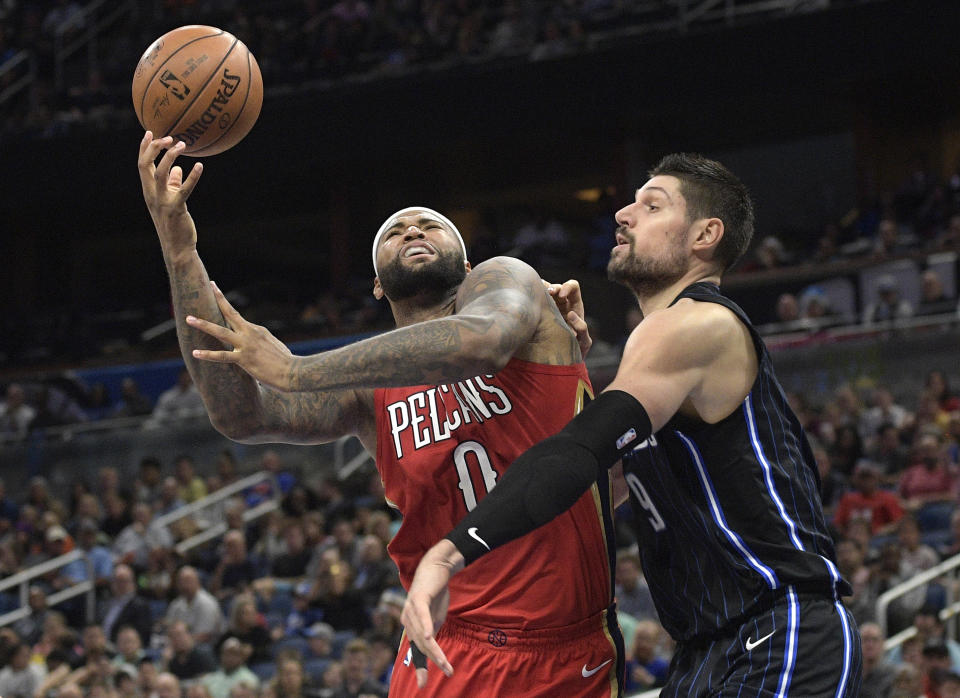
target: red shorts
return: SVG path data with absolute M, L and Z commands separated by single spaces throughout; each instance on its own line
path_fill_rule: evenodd
M 422 698 L 468 696 L 535 698 L 615 698 L 622 695 L 622 679 L 624 663 L 622 638 L 612 609 L 574 625 L 533 631 L 504 630 L 479 626 L 448 618 L 437 635 L 437 640 L 454 669 L 454 675 L 448 678 L 428 660 L 428 685 L 418 693 L 414 668 L 408 657 L 409 642 L 406 636 L 402 640 L 392 676 L 389 696 L 400 698 Z

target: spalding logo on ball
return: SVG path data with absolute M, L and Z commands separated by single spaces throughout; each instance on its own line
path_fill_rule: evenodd
M 188 25 L 170 31 L 153 42 L 144 53 L 137 66 L 132 83 L 132 97 L 137 116 L 144 129 L 152 131 L 156 138 L 170 136 L 185 143 L 184 153 L 197 157 L 217 154 L 235 145 L 249 133 L 260 113 L 263 97 L 262 77 L 257 62 L 244 43 L 228 32 L 210 26 Z

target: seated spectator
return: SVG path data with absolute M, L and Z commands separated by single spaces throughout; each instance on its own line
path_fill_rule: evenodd
M 905 514 L 899 522 L 897 531 L 898 541 L 900 545 L 902 558 L 917 572 L 924 571 L 933 567 L 939 562 L 939 558 L 933 548 L 921 542 L 920 531 L 916 518 L 911 514 Z
M 395 563 L 389 557 L 385 546 L 381 540 L 373 535 L 365 535 L 360 539 L 359 554 L 360 561 L 353 582 L 353 588 L 361 593 L 367 606 L 372 606 L 380 596 L 381 592 L 388 588 L 399 585 L 399 573 Z
M 158 674 L 155 678 L 154 683 L 155 690 L 154 694 L 158 698 L 182 698 L 180 679 L 172 673 L 168 672 Z
M 146 656 L 140 636 L 136 628 L 131 625 L 124 625 L 119 629 L 115 644 L 117 652 L 111 661 L 115 668 L 128 667 L 135 672 L 141 660 Z
M 657 649 L 660 642 L 662 629 L 656 621 L 646 620 L 637 624 L 629 657 L 626 663 L 626 691 L 643 691 L 664 685 L 670 662 L 658 655 Z
M 323 610 L 323 619 L 337 630 L 350 630 L 360 635 L 370 624 L 368 613 L 364 603 L 364 595 L 359 591 L 352 588 L 353 569 L 349 562 L 335 559 L 335 550 L 328 550 L 318 571 L 318 576 L 311 591 L 312 605 Z
M 876 592 L 878 596 L 912 578 L 919 572 L 904 559 L 899 543 L 891 540 L 882 546 L 879 560 L 875 566 L 873 578 Z M 915 614 L 924 604 L 927 591 L 925 584 L 897 597 L 891 602 L 887 610 L 887 628 L 889 633 L 894 634 L 906 628 Z
M 367 642 L 360 638 L 355 638 L 345 645 L 342 663 L 343 682 L 332 694 L 334 698 L 357 698 L 361 696 L 368 696 L 380 698 L 386 698 L 388 692 L 385 687 L 375 681 L 371 674 L 371 663 L 370 648 Z
M 202 685 L 206 687 L 210 694 L 211 698 L 230 698 L 232 689 L 239 684 L 245 684 L 255 690 L 259 689 L 259 678 L 248 668 L 247 664 L 253 649 L 234 637 L 229 637 L 220 647 L 220 668 L 213 672 L 206 674 L 201 680 Z
M 869 523 L 873 535 L 884 535 L 893 532 L 903 512 L 899 499 L 893 494 L 878 488 L 881 474 L 878 466 L 869 460 L 861 459 L 856 465 L 851 482 L 854 489 L 841 497 L 834 516 L 834 522 L 840 531 L 845 531 L 852 520 L 860 519 Z
M 251 664 L 260 664 L 270 661 L 272 657 L 272 641 L 263 619 L 258 612 L 253 596 L 244 594 L 236 597 L 231 605 L 229 622 L 218 645 L 220 647 L 231 637 L 250 647 L 251 655 L 247 658 Z
M 375 635 L 389 637 L 393 647 L 397 648 L 402 640 L 403 628 L 401 621 L 401 616 L 405 599 L 405 593 L 399 589 L 389 589 L 382 593 L 378 602 L 371 612 L 371 620 L 372 626 L 366 636 L 371 637 Z
M 861 695 L 881 698 L 889 695 L 895 676 L 895 666 L 884 658 L 884 651 L 883 646 L 884 638 L 879 624 L 868 622 L 859 625 L 861 639 L 862 659 L 862 672 Z
M 865 564 L 866 550 L 861 542 L 851 538 L 842 538 L 836 546 L 837 567 L 842 577 L 850 583 L 853 590 L 853 595 L 843 598 L 844 602 L 859 624 L 870 621 L 875 620 L 876 600 L 875 586 L 871 568 Z
M 295 653 L 286 653 L 277 659 L 277 671 L 275 677 L 268 683 L 266 690 L 278 698 L 301 698 L 318 695 L 318 691 L 305 676 L 301 659 Z
M 195 679 L 216 670 L 217 662 L 209 647 L 205 644 L 198 644 L 196 638 L 192 635 L 185 622 L 177 620 L 170 623 L 167 630 L 167 646 L 164 650 L 164 656 L 167 661 L 167 670 L 181 680 Z
M 266 450 L 260 458 L 260 469 L 271 473 L 275 478 L 281 494 L 285 496 L 296 483 L 296 476 L 286 468 L 279 454 L 273 450 Z M 272 485 L 271 481 L 264 481 L 255 485 L 245 492 L 247 506 L 252 507 L 273 496 Z
M 24 438 L 27 434 L 30 426 L 37 414 L 37 410 L 26 402 L 26 395 L 22 386 L 16 383 L 12 383 L 7 387 L 5 400 L 0 403 L 0 436 L 6 436 L 18 438 Z
M 295 585 L 291 591 L 292 598 L 290 611 L 284 619 L 283 624 L 271 629 L 272 637 L 277 640 L 283 637 L 298 637 L 304 635 L 306 629 L 322 619 L 323 614 L 321 609 L 311 607 L 311 582 L 304 581 Z M 277 593 L 282 593 L 273 584 L 273 580 L 265 580 L 262 584 L 258 582 L 254 585 L 260 596 L 271 596 Z M 271 589 L 267 593 L 267 588 Z
M 201 499 L 207 495 L 207 488 L 202 478 L 197 474 L 193 458 L 188 455 L 180 454 L 174 460 L 174 473 L 179 488 L 178 493 L 179 497 L 183 502 L 190 503 Z
M 285 551 L 274 559 L 271 563 L 271 575 L 276 578 L 287 579 L 298 579 L 304 577 L 313 552 L 306 547 L 305 535 L 300 521 L 294 520 L 287 523 L 283 531 L 283 538 L 285 545 Z
M 158 493 L 152 504 L 157 516 L 162 516 L 178 509 L 187 503 L 180 496 L 181 489 L 177 480 L 174 476 L 170 476 L 163 479 L 160 485 Z
M 875 282 L 878 296 L 877 300 L 868 304 L 863 311 L 862 320 L 863 324 L 867 326 L 908 318 L 914 315 L 914 310 L 911 303 L 901 297 L 900 284 L 892 274 L 884 274 Z
M 110 416 L 117 418 L 149 415 L 153 410 L 153 405 L 149 397 L 140 392 L 139 386 L 132 377 L 126 377 L 121 382 L 121 395 Z
M 80 423 L 89 421 L 87 414 L 79 404 L 63 390 L 49 385 L 44 385 L 35 399 L 36 414 L 30 424 L 30 429 L 38 429 Z
M 0 696 L 32 698 L 42 683 L 45 676 L 45 671 L 43 666 L 30 661 L 31 653 L 29 645 L 19 642 L 8 650 L 8 663 L 0 671 Z
M 371 665 L 370 672 L 372 678 L 380 685 L 389 688 L 395 663 L 397 651 L 392 639 L 381 635 L 373 634 L 366 638 L 370 648 Z
M 331 658 L 333 653 L 333 643 L 335 636 L 335 632 L 332 626 L 326 623 L 318 622 L 305 629 L 304 634 L 308 640 L 308 650 L 304 654 L 304 660 L 306 661 Z M 396 653 L 396 645 L 394 648 L 394 656 Z
M 936 271 L 929 269 L 921 274 L 921 297 L 915 314 L 919 316 L 954 313 L 958 299 L 949 297 L 945 293 L 942 281 Z
M 649 588 L 643 576 L 640 558 L 635 553 L 621 552 L 617 554 L 617 560 L 615 572 L 615 596 L 617 600 L 617 609 L 632 616 L 638 620 L 652 620 L 659 621 Z
M 882 469 L 881 482 L 886 485 L 896 485 L 910 461 L 910 453 L 908 448 L 902 443 L 899 428 L 889 423 L 879 425 L 871 446 L 867 451 L 867 456 Z
M 46 594 L 40 585 L 31 585 L 28 590 L 28 605 L 30 613 L 13 624 L 13 629 L 24 643 L 31 646 L 39 642 L 44 631 L 45 621 L 51 612 L 48 607 Z M 0 696 L 5 695 L 0 692 Z
M 806 288 L 802 293 L 799 299 L 800 307 L 800 324 L 805 328 L 811 330 L 820 329 L 838 324 L 842 320 L 837 315 L 828 296 L 821 287 L 813 285 Z
M 902 230 L 894 219 L 885 216 L 878 224 L 872 254 L 874 259 L 880 260 L 899 255 L 910 251 L 915 238 L 911 233 Z
M 137 596 L 134 572 L 130 566 L 122 563 L 115 566 L 110 585 L 111 595 L 101 603 L 101 610 L 99 615 L 104 632 L 111 642 L 117 643 L 120 629 L 130 625 L 137 631 L 142 646 L 149 646 L 152 627 L 150 609 L 147 601 Z
M 230 530 L 224 536 L 221 555 L 208 583 L 208 588 L 219 601 L 232 598 L 237 594 L 248 590 L 259 575 L 256 567 L 248 556 L 246 542 L 243 531 L 238 530 Z
M 947 413 L 960 409 L 960 397 L 951 389 L 948 378 L 944 372 L 939 370 L 932 370 L 927 373 L 924 385 L 925 389 L 935 400 L 940 410 Z
M 95 520 L 88 518 L 80 520 L 77 535 L 77 548 L 86 553 L 93 569 L 95 587 L 99 589 L 107 587 L 113 574 L 113 555 L 110 550 L 103 546 L 98 544 L 99 528 Z M 72 583 L 77 583 L 89 580 L 87 562 L 81 558 L 63 567 L 62 574 Z
M 177 383 L 160 395 L 148 421 L 143 426 L 153 428 L 205 414 L 205 409 L 199 392 L 193 383 L 189 373 L 185 369 L 180 372 Z
M 197 570 L 190 566 L 183 566 L 177 574 L 177 584 L 178 596 L 170 605 L 165 616 L 165 621 L 168 626 L 179 621 L 185 623 L 189 632 L 198 643 L 213 643 L 220 637 L 224 626 L 224 618 L 218 602 L 209 592 L 201 587 Z
M 166 527 L 155 522 L 152 511 L 149 505 L 143 502 L 137 502 L 133 507 L 133 521 L 118 534 L 113 545 L 113 551 L 119 561 L 141 570 L 146 568 L 150 551 L 159 548 L 170 548 L 173 544 L 172 536 Z
M 877 386 L 872 392 L 870 398 L 870 406 L 861 412 L 859 419 L 859 431 L 862 439 L 867 440 L 867 448 L 871 446 L 869 439 L 876 437 L 881 426 L 889 424 L 899 429 L 905 426 L 910 416 L 909 411 L 901 405 L 897 404 L 891 391 L 885 386 Z
M 938 437 L 932 434 L 926 434 L 921 436 L 914 449 L 911 459 L 911 463 L 901 476 L 899 483 L 899 492 L 909 510 L 916 510 L 929 502 L 940 501 L 950 501 L 954 499 L 954 476 L 947 467 Z
M 101 531 L 109 538 L 114 539 L 133 521 L 127 501 L 116 494 L 103 497 L 104 505 L 104 517 L 101 523 Z

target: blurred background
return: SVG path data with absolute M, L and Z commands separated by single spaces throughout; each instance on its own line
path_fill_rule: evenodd
M 639 319 L 629 294 L 604 278 L 617 211 L 663 154 L 695 150 L 722 161 L 745 181 L 757 202 L 754 246 L 723 285 L 766 334 L 781 378 L 815 446 L 844 573 L 857 590 L 850 602 L 864 631 L 868 696 L 960 691 L 960 645 L 954 643 L 960 520 L 955 514 L 960 426 L 957 275 L 960 246 L 960 3 L 944 0 L 362 0 L 0 0 L 0 299 L 0 626 L 0 695 L 14 695 L 3 681 L 35 680 L 41 695 L 151 694 L 157 671 L 173 670 L 183 690 L 233 691 L 208 677 L 240 657 L 261 689 L 284 695 L 338 695 L 349 672 L 387 684 L 401 590 L 383 549 L 398 522 L 384 503 L 375 469 L 354 440 L 311 449 L 235 445 L 212 431 L 179 360 L 164 267 L 134 166 L 141 132 L 131 104 L 130 81 L 139 56 L 156 37 L 182 24 L 209 24 L 232 32 L 249 46 L 264 73 L 265 99 L 259 122 L 239 146 L 210 159 L 190 203 L 206 268 L 240 310 L 303 353 L 338 346 L 392 326 L 389 308 L 371 298 L 370 240 L 385 216 L 412 202 L 437 208 L 458 223 L 475 264 L 496 254 L 519 255 L 552 281 L 580 278 L 596 344 L 587 361 L 597 390 L 610 381 L 626 336 Z M 655 686 L 672 651 L 646 598 L 629 527 L 622 527 L 618 593 L 631 654 L 631 691 Z M 174 626 L 184 564 L 220 608 L 217 629 Z M 148 621 L 136 634 L 141 649 L 123 654 L 110 590 L 129 572 Z M 228 558 L 238 582 L 225 588 L 221 562 Z M 335 564 L 343 579 L 324 583 Z

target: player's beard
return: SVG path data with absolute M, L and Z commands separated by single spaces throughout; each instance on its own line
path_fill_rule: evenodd
M 667 254 L 661 258 L 637 257 L 634 253 L 634 243 L 631 237 L 629 248 L 626 252 L 611 256 L 607 269 L 608 278 L 627 287 L 638 297 L 649 297 L 668 287 L 683 277 L 687 270 L 688 261 L 683 247 L 677 242 L 672 243 Z
M 465 261 L 462 252 L 438 252 L 436 259 L 429 263 L 410 266 L 403 264 L 403 259 L 398 257 L 380 269 L 379 274 L 380 284 L 385 296 L 391 301 L 395 302 L 418 297 L 426 299 L 441 298 L 460 285 L 466 277 Z

